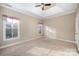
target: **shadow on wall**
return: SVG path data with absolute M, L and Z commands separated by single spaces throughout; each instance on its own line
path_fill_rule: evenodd
M 53 29 L 47 26 L 45 26 L 44 29 L 45 33 L 44 31 L 45 36 L 52 39 L 56 39 L 56 29 L 54 27 Z

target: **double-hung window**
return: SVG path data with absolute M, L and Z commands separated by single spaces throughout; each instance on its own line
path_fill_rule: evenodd
M 4 14 L 3 19 L 3 39 L 6 40 L 11 40 L 18 39 L 20 35 L 20 22 L 17 18 L 5 16 Z

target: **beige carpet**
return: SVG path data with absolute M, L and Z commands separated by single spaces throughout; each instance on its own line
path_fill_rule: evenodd
M 62 41 L 53 39 L 45 38 L 38 38 L 40 39 L 33 40 L 22 44 L 18 45 L 3 49 L 0 50 L 0 55 L 3 56 L 78 56 L 79 55 L 76 50 L 75 44 Z

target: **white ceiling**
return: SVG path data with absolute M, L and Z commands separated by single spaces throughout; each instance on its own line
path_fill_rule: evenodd
M 12 7 L 10 8 L 15 8 L 21 10 L 22 12 L 23 10 L 25 14 L 25 11 L 27 13 L 28 12 L 39 17 L 40 17 L 44 18 L 48 16 L 48 17 L 52 15 L 54 16 L 54 15 L 58 14 L 69 11 L 71 12 L 72 10 L 75 11 L 76 9 L 78 4 L 76 3 L 56 3 L 56 5 L 44 11 L 40 10 L 42 9 L 38 7 L 39 8 L 35 7 L 36 3 L 6 3 Z M 5 5 L 5 4 L 4 3 L 4 5 Z

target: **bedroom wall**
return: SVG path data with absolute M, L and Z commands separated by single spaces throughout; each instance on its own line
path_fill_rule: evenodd
M 14 11 L 11 10 L 3 7 L 0 7 L 0 47 L 6 45 L 14 43 L 25 40 L 27 40 L 39 37 L 39 36 L 37 29 L 37 25 L 39 21 L 40 23 L 40 20 L 36 20 L 38 19 L 31 16 L 25 15 L 21 13 Z M 13 17 L 19 18 L 20 22 L 20 38 L 18 39 L 5 41 L 3 39 L 3 26 L 2 21 L 3 23 L 2 16 L 3 15 L 5 15 Z
M 64 15 L 55 17 L 51 16 L 50 18 L 44 20 L 45 30 L 45 35 L 50 38 L 54 39 L 58 39 L 70 41 L 74 41 L 75 39 L 75 13 L 71 13 L 71 14 Z

